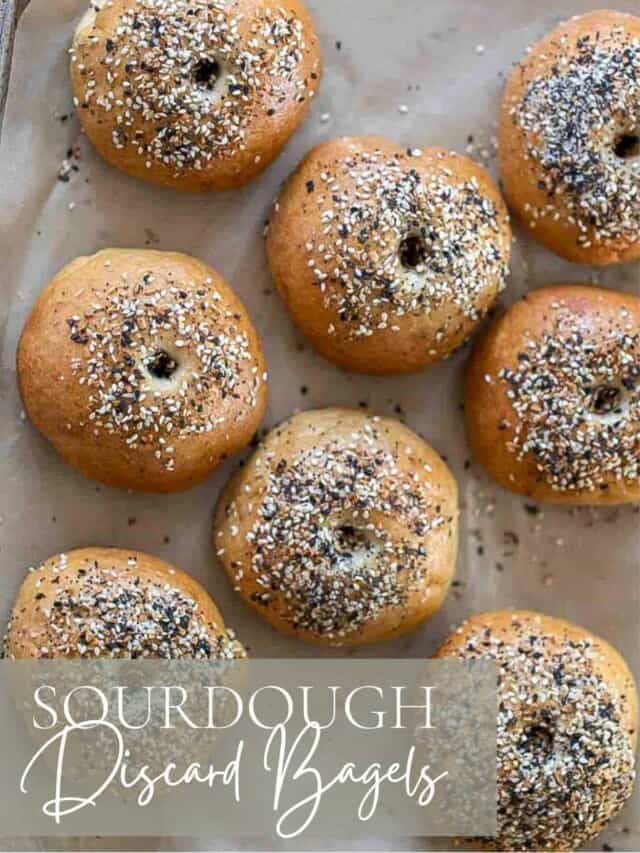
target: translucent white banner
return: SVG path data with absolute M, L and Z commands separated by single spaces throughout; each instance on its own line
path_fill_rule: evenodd
M 483 661 L 358 660 L 190 662 L 102 661 L 0 662 L 0 726 L 9 735 L 2 759 L 0 819 L 4 835 L 95 835 L 190 836 L 213 833 L 239 839 L 259 838 L 261 843 L 322 846 L 339 838 L 380 837 L 491 835 L 495 831 L 496 679 L 493 664 Z

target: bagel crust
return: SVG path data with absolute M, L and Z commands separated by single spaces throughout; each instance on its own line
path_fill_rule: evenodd
M 16 599 L 5 639 L 5 655 L 12 659 L 98 658 L 147 658 L 180 659 L 239 658 L 246 654 L 231 630 L 227 630 L 215 603 L 201 586 L 186 573 L 157 558 L 139 552 L 102 548 L 85 548 L 56 556 L 29 570 Z
M 559 255 L 573 262 L 600 265 L 640 259 L 640 18 L 610 10 L 599 10 L 568 20 L 531 48 L 524 59 L 515 67 L 505 89 L 499 125 L 499 161 L 502 180 L 507 202 L 532 237 Z
M 468 438 L 476 459 L 499 484 L 515 492 L 540 501 L 582 505 L 619 504 L 640 501 L 640 297 L 589 286 L 561 284 L 531 292 L 494 323 L 474 349 L 467 370 L 465 388 L 465 411 Z
M 558 619 L 527 611 L 504 611 L 474 615 L 448 638 L 435 657 L 464 659 L 488 658 L 496 661 L 498 673 L 497 753 L 498 836 L 486 841 L 489 848 L 508 851 L 577 850 L 616 816 L 632 793 L 638 721 L 638 698 L 634 680 L 624 660 L 609 644 L 582 628 Z
M 411 631 L 440 608 L 454 572 L 457 546 L 457 486 L 451 473 L 436 451 L 398 421 L 366 415 L 357 411 L 336 408 L 301 413 L 270 432 L 259 449 L 229 483 L 217 506 L 214 535 L 215 549 L 239 594 L 277 629 L 304 640 L 332 646 L 352 646 L 389 639 Z
M 66 460 L 87 475 L 108 485 L 148 492 L 172 492 L 186 489 L 204 480 L 224 458 L 246 446 L 257 429 L 266 408 L 266 372 L 260 343 L 243 305 L 220 276 L 203 262 L 182 254 L 139 250 L 105 250 L 91 257 L 77 259 L 59 272 L 37 301 L 22 333 L 17 356 L 18 381 L 25 409 L 32 422 Z
M 275 159 L 304 118 L 321 76 L 320 44 L 307 10 L 299 0 L 127 0 L 95 0 L 77 28 L 71 51 L 71 78 L 74 98 L 81 124 L 99 153 L 111 164 L 137 178 L 183 190 L 223 190 L 246 184 Z
M 380 136 L 333 139 L 314 148 L 286 183 L 272 213 L 267 236 L 267 254 L 273 278 L 295 322 L 322 355 L 345 369 L 366 373 L 387 374 L 413 372 L 446 357 L 466 341 L 504 287 L 510 258 L 511 234 L 505 204 L 487 172 L 468 158 L 442 149 L 402 149 Z

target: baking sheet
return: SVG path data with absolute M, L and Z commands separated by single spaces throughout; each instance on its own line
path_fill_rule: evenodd
M 268 172 L 245 189 L 221 195 L 193 196 L 147 186 L 110 169 L 91 149 L 74 119 L 67 77 L 67 50 L 74 24 L 88 0 L 32 0 L 20 24 L 0 155 L 1 360 L 0 487 L 0 617 L 4 623 L 26 567 L 57 552 L 94 544 L 146 550 L 186 568 L 206 586 L 254 656 L 311 656 L 322 652 L 275 633 L 236 597 L 214 557 L 210 542 L 211 515 L 217 494 L 239 459 L 230 460 L 204 486 L 181 495 L 150 497 L 107 489 L 87 480 L 66 465 L 25 420 L 17 390 L 14 361 L 17 337 L 37 294 L 58 269 L 73 258 L 108 246 L 160 248 L 194 253 L 219 269 L 244 300 L 264 342 L 271 380 L 267 428 L 301 408 L 360 404 L 380 413 L 400 416 L 445 455 L 460 483 L 463 522 L 456 584 L 441 612 L 412 636 L 357 653 L 364 656 L 425 656 L 432 652 L 450 628 L 472 611 L 516 606 L 537 609 L 581 623 L 618 646 L 640 676 L 640 516 L 637 508 L 582 510 L 535 506 L 492 485 L 469 460 L 461 414 L 461 373 L 468 350 L 427 372 L 408 377 L 384 379 L 345 375 L 318 358 L 294 329 L 270 281 L 261 237 L 266 215 L 281 182 L 312 145 L 338 134 L 381 133 L 413 146 L 444 145 L 469 153 L 494 170 L 494 120 L 503 79 L 529 43 L 569 15 L 600 7 L 602 2 L 493 0 L 308 0 L 324 44 L 326 76 L 308 121 Z M 530 289 L 556 281 L 592 282 L 639 294 L 640 264 L 599 271 L 563 262 L 518 236 L 505 304 Z M 640 793 L 614 825 L 587 849 L 640 850 Z M 225 844 L 213 831 L 211 838 L 188 842 L 191 849 L 209 849 Z M 162 840 L 153 849 L 183 849 L 184 841 Z M 638 12 L 637 0 L 617 0 L 617 9 Z M 129 848 L 133 845 L 109 840 L 92 846 Z M 431 849 L 446 849 L 446 842 L 435 842 Z M 383 840 L 365 845 L 384 849 Z

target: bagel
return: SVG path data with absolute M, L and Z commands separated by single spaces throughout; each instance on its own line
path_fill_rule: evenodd
M 301 413 L 270 432 L 259 449 L 231 480 L 218 502 L 214 534 L 215 550 L 239 594 L 275 628 L 300 639 L 328 646 L 350 646 L 390 639 L 411 631 L 437 611 L 443 601 L 455 570 L 457 539 L 457 486 L 451 473 L 437 453 L 418 436 L 395 420 L 369 416 L 357 411 L 335 408 Z
M 232 631 L 228 630 L 214 602 L 200 585 L 186 573 L 157 558 L 139 552 L 105 548 L 85 548 L 54 556 L 29 571 L 16 598 L 5 638 L 5 656 L 11 659 L 105 658 L 124 658 L 199 659 L 244 657 L 245 653 Z
M 468 158 L 443 149 L 404 149 L 381 137 L 336 138 L 313 149 L 287 182 L 270 217 L 266 247 L 272 276 L 295 322 L 321 355 L 345 369 L 364 373 L 389 374 L 413 372 L 447 357 L 469 337 L 505 286 L 511 250 L 511 234 L 505 204 L 487 172 Z
M 612 10 L 599 10 L 570 19 L 530 48 L 524 59 L 514 69 L 506 86 L 501 107 L 498 136 L 500 173 L 507 202 L 530 236 L 567 260 L 597 266 L 640 259 L 640 18 Z
M 619 504 L 640 501 L 640 297 L 592 287 L 569 284 L 549 286 L 530 293 L 499 317 L 478 342 L 468 364 L 465 383 L 465 414 L 468 438 L 475 458 L 503 487 L 536 500 L 582 505 Z
M 496 661 L 498 677 L 497 752 L 498 833 L 487 845 L 491 850 L 520 851 L 553 851 L 576 850 L 593 837 L 619 812 L 632 793 L 638 722 L 638 698 L 634 681 L 626 663 L 614 648 L 588 631 L 563 620 L 527 611 L 501 611 L 472 616 L 447 639 L 435 657 L 463 659 L 485 658 Z
M 266 371 L 260 342 L 243 305 L 220 276 L 203 262 L 182 254 L 153 251 L 112 249 L 76 260 L 60 271 L 40 296 L 27 321 L 19 343 L 17 361 L 19 387 L 28 417 L 66 460 L 88 476 L 112 486 L 148 492 L 173 492 L 189 488 L 204 480 L 221 461 L 250 442 L 266 409 Z
M 224 190 L 248 183 L 275 159 L 304 118 L 321 78 L 321 58 L 318 38 L 305 6 L 298 0 L 144 0 L 94 0 L 75 32 L 71 53 L 71 80 L 79 121 L 102 158 L 128 174 L 153 183 L 191 191 Z

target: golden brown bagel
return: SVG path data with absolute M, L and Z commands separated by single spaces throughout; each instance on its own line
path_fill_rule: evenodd
M 152 492 L 172 492 L 188 488 L 205 479 L 225 457 L 247 445 L 259 424 L 266 406 L 266 380 L 264 360 L 258 337 L 240 300 L 217 273 L 199 260 L 182 254 L 139 250 L 106 250 L 88 258 L 78 258 L 58 273 L 36 302 L 19 342 L 17 365 L 21 395 L 29 417 L 66 460 L 88 476 L 113 486 Z
M 599 833 L 620 810 L 632 792 L 638 721 L 638 698 L 634 680 L 624 660 L 615 649 L 586 630 L 559 619 L 524 611 L 476 614 L 450 635 L 436 656 L 466 659 L 488 658 L 496 661 L 498 672 L 497 754 L 498 762 L 498 836 L 490 841 L 489 848 L 510 851 L 575 850 Z
M 533 238 L 563 257 L 579 263 L 603 265 L 640 259 L 640 18 L 611 10 L 600 10 L 576 17 L 562 24 L 533 47 L 513 71 L 504 92 L 499 125 L 499 161 L 503 185 L 509 205 Z
M 95 658 L 229 658 L 244 657 L 244 650 L 231 631 L 226 629 L 218 609 L 206 591 L 189 575 L 157 558 L 138 552 L 104 548 L 86 548 L 54 556 L 27 574 L 16 599 L 5 639 L 5 655 L 12 659 Z
M 466 374 L 465 408 L 468 438 L 476 459 L 499 484 L 513 491 L 537 500 L 571 504 L 619 504 L 640 500 L 640 298 L 591 286 L 553 285 L 530 293 L 494 322 L 473 351 Z
M 440 608 L 454 572 L 457 542 L 457 487 L 452 475 L 436 451 L 399 422 L 346 409 L 334 408 L 300 413 L 269 433 L 262 445 L 232 479 L 218 502 L 214 535 L 215 549 L 240 595 L 277 629 L 307 641 L 336 646 L 349 646 L 389 639 L 410 631 Z
M 342 367 L 363 373 L 390 374 L 416 371 L 443 358 L 465 342 L 504 286 L 510 257 L 511 235 L 506 209 L 500 195 L 487 173 L 470 159 L 443 149 L 403 149 L 379 136 L 335 139 L 313 149 L 287 182 L 272 212 L 267 239 L 268 260 L 275 282 L 296 323 L 322 355 Z
M 319 42 L 307 10 L 300 0 L 127 0 L 94 0 L 76 30 L 71 53 L 72 87 L 81 124 L 97 150 L 108 162 L 134 177 L 184 190 L 221 190 L 239 186 L 255 177 L 274 160 L 305 116 L 322 74 Z

